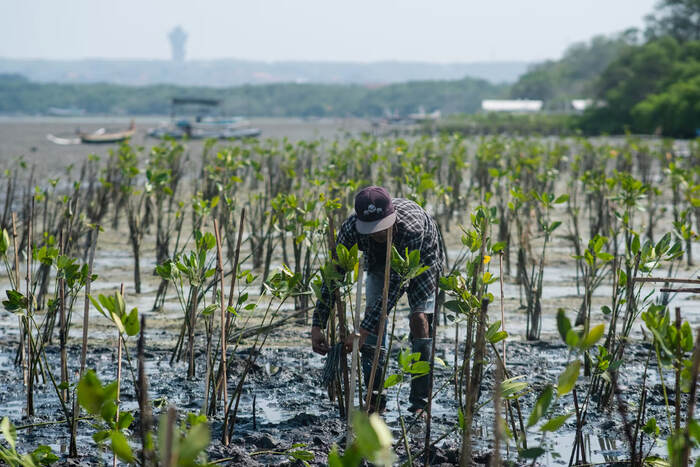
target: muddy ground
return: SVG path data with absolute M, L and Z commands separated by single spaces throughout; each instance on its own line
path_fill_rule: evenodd
M 220 415 L 211 421 L 213 441 L 208 451 L 209 459 L 232 465 L 270 465 L 290 463 L 284 455 L 259 453 L 263 451 L 285 451 L 294 443 L 305 443 L 314 456 L 313 465 L 325 465 L 332 444 L 342 444 L 345 428 L 337 409 L 319 383 L 325 358 L 311 352 L 308 325 L 291 324 L 273 331 L 245 384 L 234 437 L 229 448 L 219 443 L 222 425 Z M 160 311 L 150 311 L 158 280 L 149 273 L 154 267 L 153 237 L 146 237 L 142 254 L 143 293 L 137 296 L 131 287 L 133 263 L 124 232 L 106 232 L 100 236 L 96 257 L 94 293 L 112 293 L 125 282 L 127 306 L 136 306 L 147 319 L 146 340 L 150 395 L 156 417 L 172 403 L 182 413 L 199 411 L 203 401 L 205 344 L 202 329 L 197 344 L 199 362 L 196 380 L 187 381 L 185 362 L 169 365 L 170 353 L 183 315 L 172 295 Z M 545 269 L 542 338 L 539 342 L 524 342 L 525 316 L 520 306 L 519 287 L 511 280 L 506 280 L 504 291 L 505 328 L 509 331 L 507 365 L 514 376 L 523 375 L 533 390 L 521 398 L 523 417 L 528 417 L 537 394 L 547 384 L 554 384 L 570 358 L 557 333 L 555 319 L 557 308 L 564 307 L 572 318 L 582 299 L 576 284 L 569 246 L 562 238 L 554 238 Z M 63 419 L 52 385 L 42 384 L 36 389 L 36 416 L 30 419 L 24 416 L 24 398 L 21 372 L 14 364 L 18 332 L 16 317 L 0 310 L 0 417 L 8 416 L 17 427 Z M 68 163 L 82 161 L 88 151 L 82 146 L 57 149 L 39 140 L 45 133 L 68 129 L 73 123 L 42 121 L 33 123 L 0 122 L 0 161 L 8 161 L 22 153 L 51 173 Z M 434 465 L 456 463 L 458 453 L 457 406 L 451 381 L 454 364 L 454 324 L 439 327 L 438 354 L 449 366 L 437 368 L 435 387 L 445 387 L 436 397 L 432 431 L 434 440 L 446 434 L 431 460 Z M 584 430 L 588 462 L 609 463 L 627 458 L 621 418 L 617 411 L 598 410 L 593 403 Z M 87 368 L 95 368 L 104 382 L 116 377 L 116 330 L 93 309 L 90 314 L 90 337 Z M 636 410 L 648 350 L 637 322 L 620 376 L 621 397 L 629 402 L 630 411 Z M 493 412 L 489 399 L 492 393 L 493 374 L 491 365 L 486 368 L 480 401 L 486 404 L 476 415 L 475 453 L 477 461 L 486 462 L 491 451 Z M 19 429 L 19 449 L 28 452 L 40 444 L 49 444 L 66 465 L 68 434 L 63 424 Z M 301 138 L 338 135 L 346 130 L 365 129 L 366 122 L 337 122 L 319 127 L 315 122 L 269 122 L 279 136 L 292 130 Z M 548 452 L 539 460 L 541 465 L 568 465 L 574 434 L 574 418 L 570 418 L 562 429 L 543 440 Z M 403 460 L 406 454 L 400 439 L 399 412 L 407 416 L 408 385 L 390 389 L 388 410 L 384 417 L 397 440 L 396 451 Z M 94 429 L 85 421 L 79 427 L 80 466 L 111 463 L 111 455 L 99 449 L 91 439 Z M 648 374 L 648 417 L 655 416 L 663 430 L 666 425 L 662 386 L 653 359 Z M 71 375 L 78 368 L 82 310 L 82 295 L 76 307 L 69 340 Z M 700 301 L 692 296 L 674 297 L 671 306 L 681 306 L 683 316 L 694 328 L 700 321 Z M 231 356 L 230 388 L 234 388 L 253 340 L 248 339 Z M 395 350 L 407 346 L 407 304 L 404 298 L 399 304 Z M 136 409 L 134 390 L 125 365 L 122 392 L 123 409 Z M 424 424 L 420 421 L 413 424 L 409 417 L 411 448 L 414 454 L 422 448 Z M 594 309 L 610 301 L 610 284 L 604 284 L 596 291 Z M 447 239 L 451 258 L 458 255 L 459 229 L 454 229 Z M 574 411 L 571 395 L 559 401 L 556 414 Z M 498 298 L 489 311 L 489 321 L 500 320 L 498 287 L 491 286 Z M 57 369 L 59 356 L 55 344 L 46 351 L 49 365 Z M 535 427 L 528 434 L 529 446 L 541 444 L 541 434 Z M 513 443 L 501 450 L 504 457 L 516 460 Z M 696 270 L 684 268 L 678 274 L 682 277 L 697 275 Z M 663 454 L 665 446 L 651 447 L 648 441 L 644 446 Z M 0 290 L 7 288 L 7 279 L 0 275 Z M 694 257 L 700 257 L 700 245 L 694 244 Z M 492 273 L 498 273 L 496 260 L 491 262 Z M 129 344 L 132 355 L 136 353 L 135 340 Z M 580 379 L 580 391 L 585 391 L 585 379 Z M 667 372 L 667 386 L 672 387 L 671 375 Z M 601 313 L 594 313 L 597 320 L 605 321 Z M 249 253 L 245 242 L 243 256 Z

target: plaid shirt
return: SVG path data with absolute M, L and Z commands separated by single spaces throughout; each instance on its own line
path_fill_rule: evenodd
M 392 243 L 403 257 L 407 247 L 408 251 L 419 250 L 422 264 L 431 268 L 409 282 L 407 294 L 411 307 L 424 303 L 435 291 L 437 274 L 442 271 L 443 257 L 437 225 L 431 216 L 415 202 L 396 197 L 392 201 L 398 216 L 394 225 Z M 352 214 L 342 225 L 337 236 L 337 244 L 341 244 L 349 249 L 357 243 L 359 250 L 365 253 L 364 269 L 384 273 L 386 248 L 372 240 L 369 235 L 359 234 L 356 229 L 356 214 Z M 313 316 L 313 326 L 325 328 L 331 308 L 334 304 L 334 297 L 328 284 L 324 283 L 321 289 L 321 299 L 317 302 Z M 367 303 L 365 314 L 361 327 L 374 333 L 380 318 L 382 307 L 381 295 L 374 303 Z M 394 307 L 404 291 L 400 288 L 401 277 L 391 270 L 389 285 L 387 312 Z

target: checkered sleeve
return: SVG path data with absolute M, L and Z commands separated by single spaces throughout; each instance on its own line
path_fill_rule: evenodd
M 322 329 L 326 327 L 331 308 L 334 304 L 333 287 L 324 280 L 321 289 L 321 297 L 316 303 L 311 325 L 321 327 Z M 355 226 L 355 216 L 353 215 L 343 223 L 337 235 L 336 244 L 341 244 L 349 249 L 357 243 L 357 234 Z

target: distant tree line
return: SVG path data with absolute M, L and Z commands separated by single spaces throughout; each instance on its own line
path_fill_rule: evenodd
M 160 115 L 170 113 L 170 102 L 173 97 L 196 97 L 222 100 L 221 111 L 230 115 L 293 117 L 379 117 L 388 112 L 397 112 L 401 115 L 417 112 L 422 105 L 427 111 L 440 110 L 445 113 L 471 113 L 479 110 L 482 99 L 503 96 L 507 91 L 507 86 L 493 84 L 485 80 L 468 78 L 452 81 L 419 81 L 372 87 L 357 85 L 311 84 L 293 84 L 247 85 L 227 88 L 189 87 L 166 85 L 140 86 L 136 87 L 108 84 L 43 84 L 31 82 L 20 75 L 0 75 L 0 114 L 43 114 L 51 107 L 84 109 L 89 114 Z

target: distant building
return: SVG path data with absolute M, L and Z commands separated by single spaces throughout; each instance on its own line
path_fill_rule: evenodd
M 515 100 L 509 100 L 493 99 L 491 100 L 482 100 L 481 109 L 488 112 L 539 112 L 543 106 L 543 100 L 527 100 L 523 99 Z
M 581 112 L 585 110 L 593 104 L 593 100 L 591 99 L 575 99 L 571 101 L 572 108 L 576 111 Z
M 171 46 L 172 60 L 176 62 L 183 62 L 185 59 L 185 46 L 187 38 L 187 34 L 182 27 L 178 25 L 178 26 L 171 30 L 168 36 Z

